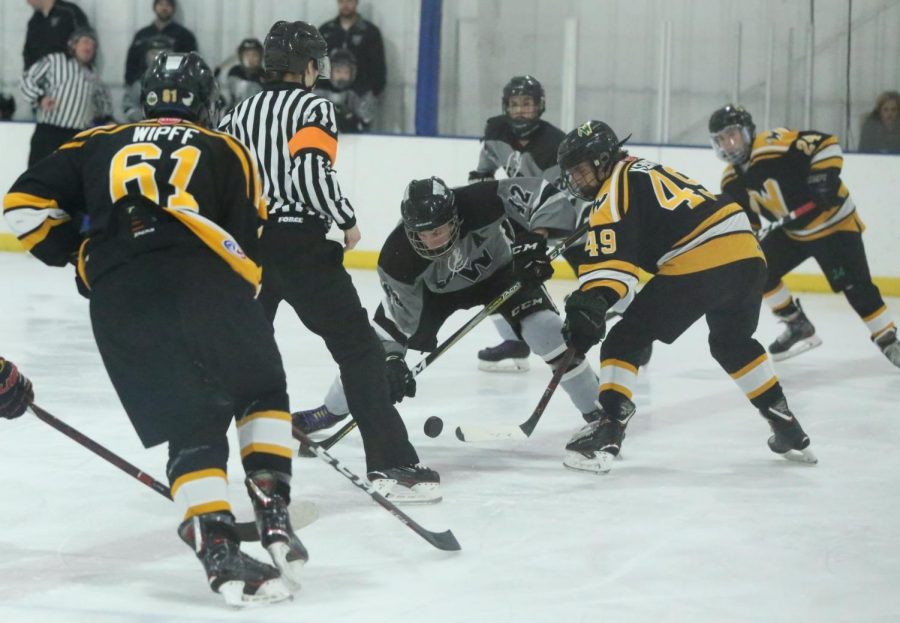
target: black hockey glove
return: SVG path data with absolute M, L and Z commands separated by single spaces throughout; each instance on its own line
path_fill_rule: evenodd
M 517 236 L 512 247 L 514 269 L 517 275 L 526 286 L 538 286 L 552 276 L 554 271 L 547 255 L 547 243 L 545 237 L 539 234 L 531 232 L 523 232 Z
M 487 181 L 492 181 L 495 179 L 493 173 L 474 170 L 469 172 L 468 179 L 468 183 L 471 184 Z
M 606 335 L 606 312 L 608 308 L 608 302 L 599 292 L 599 288 L 586 291 L 577 290 L 567 297 L 565 307 L 566 317 L 562 330 L 563 337 L 567 345 L 575 348 L 578 353 L 583 355 L 601 340 Z
M 33 388 L 31 382 L 19 372 L 15 364 L 0 357 L 0 417 L 11 419 L 21 416 L 34 398 Z
M 414 397 L 416 393 L 416 382 L 407 365 L 403 356 L 396 353 L 391 353 L 386 356 L 385 365 L 387 379 L 391 401 L 395 404 L 401 402 L 404 397 Z
M 811 171 L 806 178 L 807 186 L 815 204 L 821 209 L 826 209 L 838 204 L 841 201 L 838 195 L 841 184 L 839 173 L 836 169 L 831 168 L 819 171 Z

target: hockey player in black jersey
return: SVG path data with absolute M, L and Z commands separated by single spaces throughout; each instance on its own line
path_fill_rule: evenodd
M 477 168 L 469 173 L 469 182 L 492 180 L 499 169 L 503 169 L 506 177 L 538 177 L 558 186 L 559 170 L 556 160 L 557 148 L 564 135 L 561 130 L 541 118 L 546 108 L 544 88 L 537 79 L 529 75 L 513 77 L 503 88 L 501 103 L 503 114 L 491 118 L 487 121 Z M 499 345 L 478 351 L 479 368 L 486 371 L 500 371 L 523 372 L 528 370 L 529 346 L 517 338 L 512 328 L 499 316 L 494 322 L 504 341 Z
M 757 325 L 766 265 L 746 214 L 727 197 L 718 198 L 696 182 L 668 167 L 627 155 L 612 129 L 601 121 L 589 121 L 568 134 L 560 146 L 559 161 L 566 185 L 573 194 L 594 202 L 585 250 L 593 261 L 579 267 L 579 288 L 567 298 L 564 334 L 567 343 L 584 353 L 606 336 L 602 344 L 599 400 L 603 417 L 585 427 L 570 440 L 564 464 L 571 469 L 607 473 L 621 446 L 627 424 L 636 411 L 632 399 L 640 352 L 655 340 L 670 344 L 703 316 L 708 323 L 710 352 L 772 427 L 773 434 L 768 443 L 771 450 L 792 459 L 816 462 L 808 447 L 810 441 L 791 411 L 763 347 L 752 337 Z M 606 334 L 605 311 L 636 288 L 639 268 L 654 275 L 624 312 L 621 320 Z
M 498 311 L 539 356 L 555 368 L 566 349 L 560 333 L 562 321 L 542 283 L 552 275 L 544 236 L 527 231 L 520 234 L 512 245 L 506 233 L 507 218 L 520 212 L 513 199 L 523 187 L 528 188 L 531 201 L 544 206 L 526 206 L 535 227 L 550 227 L 554 206 L 569 202 L 557 189 L 534 177 L 477 183 L 451 190 L 437 177 L 412 181 L 406 188 L 401 206 L 401 222 L 388 237 L 379 254 L 378 273 L 385 296 L 373 319 L 387 355 L 392 396 L 395 401 L 414 396 L 416 385 L 404 360 L 407 349 L 429 352 L 436 348 L 438 331 L 454 312 L 487 304 L 520 279 L 525 285 Z M 576 358 L 560 383 L 584 418 L 589 421 L 598 417 L 596 401 L 597 377 L 583 356 Z M 326 409 L 343 414 L 349 409 L 337 381 L 326 396 Z
M 761 243 L 768 265 L 768 276 L 765 286 L 765 299 L 773 311 L 786 325 L 784 332 L 768 347 L 775 360 L 789 358 L 821 344 L 814 327 L 782 281 L 784 276 L 810 256 L 816 259 L 833 291 L 842 292 L 871 333 L 871 339 L 894 365 L 900 367 L 900 343 L 897 339 L 897 328 L 876 285 L 872 281 L 862 239 L 864 227 L 846 187 L 841 180 L 842 152 L 836 137 L 820 132 L 778 128 L 757 134 L 751 115 L 742 107 L 729 104 L 713 113 L 709 122 L 710 138 L 717 156 L 728 163 L 722 178 L 722 191 L 729 194 L 744 208 L 755 228 L 760 226 L 760 216 L 775 222 L 791 213 L 802 215 L 763 236 Z
M 260 279 L 258 229 L 266 213 L 256 168 L 248 149 L 228 135 L 209 129 L 217 92 L 212 72 L 197 54 L 160 53 L 141 81 L 146 120 L 137 123 L 88 129 L 23 174 L 4 198 L 4 216 L 27 250 L 49 266 L 73 264 L 89 295 L 91 323 L 98 348 L 114 387 L 143 445 L 168 444 L 167 475 L 173 499 L 185 512 L 177 533 L 203 563 L 210 586 L 232 606 L 287 600 L 309 555 L 291 528 L 288 510 L 293 449 L 285 375 L 271 326 L 255 298 Z M 228 427 L 235 420 L 242 464 L 261 539 L 276 566 L 261 562 L 241 552 L 227 490 Z

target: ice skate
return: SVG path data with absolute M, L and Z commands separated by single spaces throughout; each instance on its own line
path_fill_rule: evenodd
M 578 430 L 566 446 L 567 454 L 563 464 L 567 468 L 578 471 L 586 471 L 601 474 L 609 472 L 615 459 L 619 454 L 625 431 L 625 426 L 615 419 L 609 417 L 605 416 L 588 424 Z
M 785 399 L 783 398 L 764 410 L 760 410 L 760 414 L 768 421 L 774 434 L 768 440 L 768 445 L 771 450 L 788 460 L 805 463 L 814 464 L 818 462 L 814 453 L 809 449 L 810 440 L 788 407 Z
M 289 583 L 295 588 L 299 587 L 302 569 L 309 557 L 306 549 L 295 533 L 291 523 L 287 502 L 288 491 L 287 476 L 267 471 L 258 471 L 247 476 L 246 486 L 254 508 L 261 544 L 269 553 L 275 565 Z
M 229 513 L 218 512 L 197 515 L 184 521 L 178 528 L 179 537 L 192 548 L 206 571 L 210 587 L 213 591 L 222 595 L 228 605 L 235 607 L 278 602 L 291 598 L 291 592 L 276 568 L 257 560 L 242 552 L 234 528 L 235 518 Z
M 325 404 L 313 409 L 297 411 L 292 414 L 292 418 L 293 424 L 299 428 L 303 433 L 308 434 L 333 427 L 334 425 L 348 417 L 349 413 L 341 415 L 335 414 L 329 411 Z
M 376 491 L 389 500 L 397 504 L 413 504 L 436 503 L 441 501 L 442 497 L 440 489 L 440 477 L 437 472 L 419 464 L 382 469 L 368 472 L 367 476 Z
M 886 332 L 874 341 L 888 360 L 895 366 L 900 367 L 900 342 L 897 338 L 897 329 L 895 328 Z
M 775 361 L 779 361 L 791 358 L 821 345 L 823 341 L 815 333 L 815 328 L 806 316 L 798 299 L 794 303 L 797 311 L 784 315 L 778 314 L 780 320 L 786 324 L 784 332 L 767 348 Z
M 501 372 L 524 372 L 529 370 L 528 358 L 531 352 L 530 347 L 524 341 L 506 340 L 499 345 L 483 349 L 478 352 L 479 369 L 484 371 Z

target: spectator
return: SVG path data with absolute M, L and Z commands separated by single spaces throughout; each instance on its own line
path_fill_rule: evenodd
M 227 106 L 232 106 L 245 99 L 254 95 L 262 90 L 261 80 L 262 74 L 262 59 L 263 47 L 261 42 L 255 38 L 246 38 L 239 45 L 237 49 L 238 64 L 231 67 L 228 73 L 222 92 Z
M 25 72 L 38 60 L 49 54 L 57 52 L 66 53 L 69 38 L 75 29 L 81 27 L 90 27 L 87 18 L 81 9 L 73 3 L 63 0 L 27 0 L 28 4 L 35 10 L 28 23 L 25 43 L 23 51 L 24 67 Z
M 881 153 L 900 153 L 900 111 L 900 94 L 896 91 L 886 91 L 878 96 L 874 110 L 866 116 L 862 127 L 859 151 Z
M 191 31 L 174 21 L 176 10 L 176 0 L 153 0 L 153 8 L 156 18 L 153 23 L 137 32 L 128 51 L 125 72 L 125 82 L 128 87 L 140 79 L 148 65 L 147 59 L 148 43 L 154 36 L 165 35 L 173 41 L 173 51 L 185 53 L 197 50 L 196 38 Z
M 370 92 L 376 96 L 381 95 L 386 83 L 386 70 L 384 50 L 380 31 L 375 25 L 361 17 L 357 12 L 358 0 L 337 0 L 339 15 L 319 28 L 327 43 L 329 52 L 339 48 L 349 49 L 358 60 L 358 71 L 353 89 L 359 96 Z
M 29 166 L 51 153 L 79 132 L 89 127 L 111 120 L 111 103 L 108 91 L 93 68 L 97 47 L 97 36 L 91 28 L 82 27 L 74 31 L 69 39 L 67 53 L 52 53 L 40 59 L 22 77 L 22 92 L 37 111 L 37 125 L 31 141 L 31 151 L 29 157 Z
M 361 95 L 355 92 L 352 87 L 355 81 L 357 69 L 357 62 L 352 52 L 346 49 L 339 48 L 331 52 L 330 56 L 331 72 L 329 81 L 323 81 L 323 85 L 316 88 L 315 93 L 330 100 L 334 105 L 337 124 L 340 133 L 361 133 L 367 131 L 374 115 L 376 105 L 375 97 L 371 91 L 365 93 Z
M 144 119 L 143 104 L 141 100 L 141 80 L 139 79 L 126 86 L 122 101 L 124 114 L 128 122 L 136 122 Z M 158 54 L 164 51 L 173 51 L 175 43 L 172 37 L 162 34 L 155 34 L 145 39 L 142 46 L 145 50 L 144 55 L 144 63 L 148 68 L 152 63 Z

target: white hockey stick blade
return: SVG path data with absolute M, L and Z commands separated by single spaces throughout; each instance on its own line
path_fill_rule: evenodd
M 460 441 L 467 442 L 479 442 L 497 440 L 523 440 L 529 438 L 518 425 L 513 426 L 495 425 L 488 425 L 484 426 L 474 425 L 476 426 L 456 427 L 455 434 Z
M 792 450 L 780 455 L 785 459 L 793 462 L 797 462 L 805 464 L 817 464 L 818 460 L 814 453 L 808 447 L 802 450 Z
M 297 531 L 315 522 L 319 517 L 319 508 L 315 503 L 303 500 L 292 501 L 289 507 L 289 511 L 292 527 Z

